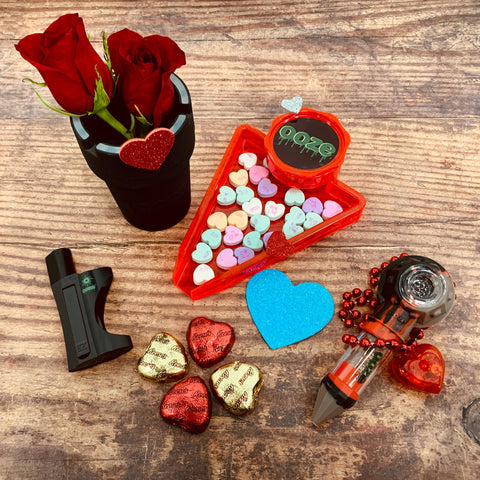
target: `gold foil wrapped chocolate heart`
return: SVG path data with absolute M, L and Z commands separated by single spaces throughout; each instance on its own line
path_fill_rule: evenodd
M 153 336 L 147 349 L 138 362 L 137 369 L 142 376 L 150 380 L 157 382 L 165 382 L 178 380 L 185 376 L 188 370 L 188 362 L 185 350 L 181 343 L 172 336 L 164 332 L 160 332 Z
M 263 383 L 263 376 L 260 370 L 255 365 L 238 361 L 235 361 L 218 368 L 211 376 L 210 380 L 212 389 L 215 395 L 227 410 L 236 415 L 242 415 L 252 411 L 255 407 L 258 395 Z

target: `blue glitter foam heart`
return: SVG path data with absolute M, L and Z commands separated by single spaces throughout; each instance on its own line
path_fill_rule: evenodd
M 317 283 L 307 282 L 294 286 L 288 277 L 283 273 L 274 269 L 266 269 L 253 276 L 247 285 L 246 294 L 247 304 L 253 320 L 263 338 L 271 349 L 275 349 L 296 343 L 309 337 L 320 331 L 332 318 L 334 311 L 334 303 L 332 297 L 326 288 Z
M 281 106 L 285 109 L 293 113 L 299 113 L 302 107 L 303 103 L 303 99 L 298 96 L 296 96 L 291 99 L 285 99 L 281 101 Z

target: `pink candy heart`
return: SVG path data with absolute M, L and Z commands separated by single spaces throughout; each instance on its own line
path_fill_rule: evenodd
M 237 245 L 242 242 L 243 238 L 243 234 L 241 230 L 237 227 L 232 225 L 230 225 L 226 227 L 223 242 L 224 240 L 224 244 L 228 246 L 232 246 Z
M 324 202 L 324 206 L 322 214 L 323 219 L 325 220 L 333 217 L 343 212 L 343 208 L 336 202 L 331 200 L 328 200 Z
M 229 248 L 225 248 L 225 249 L 221 251 L 218 255 L 216 259 L 216 263 L 218 267 L 224 270 L 229 270 L 237 265 L 237 259 L 234 255 L 233 250 Z
M 276 185 L 271 182 L 268 178 L 264 178 L 262 179 L 261 179 L 258 185 L 258 195 L 262 198 L 270 198 L 276 195 L 278 189 Z
M 249 178 L 252 184 L 257 185 L 258 185 L 261 180 L 267 177 L 268 177 L 269 172 L 268 171 L 265 167 L 258 165 L 253 165 L 255 166 L 251 167 L 248 173 L 249 174 Z

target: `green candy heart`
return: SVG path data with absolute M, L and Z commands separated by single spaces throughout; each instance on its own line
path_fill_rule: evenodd
M 236 195 L 234 190 L 228 186 L 222 186 L 217 197 L 217 201 L 219 205 L 223 206 L 227 206 L 232 205 L 235 201 Z
M 250 220 L 250 224 L 255 230 L 261 234 L 267 232 L 270 226 L 270 220 L 267 216 L 259 214 L 255 215 L 253 215 Z
M 202 233 L 201 238 L 202 242 L 203 242 L 208 245 L 211 249 L 216 249 L 220 246 L 222 239 L 222 235 L 221 231 L 215 228 L 214 228 L 206 230 Z
M 201 242 L 197 244 L 196 249 L 192 253 L 192 260 L 197 263 L 202 264 L 210 262 L 213 258 L 213 254 L 211 248 L 205 243 Z
M 244 186 L 240 186 L 236 188 L 236 203 L 241 206 L 242 204 L 251 200 L 254 196 L 254 192 L 251 188 Z
M 246 247 L 250 248 L 256 252 L 261 251 L 263 248 L 263 243 L 261 239 L 260 233 L 256 231 L 253 231 L 246 234 L 243 240 L 243 245 Z
M 286 205 L 291 206 L 301 206 L 305 200 L 305 196 L 302 190 L 294 188 L 291 188 L 286 192 L 284 200 Z
M 322 217 L 318 214 L 314 212 L 308 212 L 306 215 L 305 223 L 304 221 L 303 226 L 304 229 L 308 229 L 313 227 L 323 222 L 323 221 Z

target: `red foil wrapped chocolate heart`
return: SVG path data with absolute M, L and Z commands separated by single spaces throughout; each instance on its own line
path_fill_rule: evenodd
M 444 375 L 444 360 L 439 350 L 431 344 L 420 344 L 409 353 L 397 355 L 393 359 L 390 365 L 391 371 L 394 377 L 404 385 L 417 390 L 436 394 L 440 393 L 442 387 Z
M 160 415 L 166 423 L 178 426 L 191 433 L 200 433 L 206 430 L 210 422 L 212 406 L 209 392 L 206 385 L 200 377 L 196 376 L 192 376 L 181 381 L 172 387 L 165 395 L 160 406 Z
M 186 335 L 189 352 L 195 362 L 202 368 L 208 368 L 225 358 L 232 348 L 235 340 L 235 334 L 233 328 L 227 323 L 213 321 L 205 317 L 196 317 L 190 323 Z

